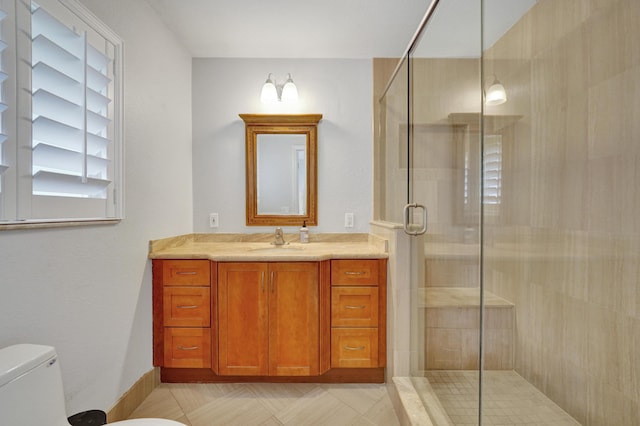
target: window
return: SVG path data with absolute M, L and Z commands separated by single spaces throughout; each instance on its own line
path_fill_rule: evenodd
M 501 202 L 502 180 L 502 137 L 499 135 L 485 135 L 484 145 L 483 166 L 483 201 L 485 205 L 499 205 Z
M 1 1 L 6 15 L 2 22 L 2 39 L 7 47 L 2 53 L 2 71 L 8 76 L 2 84 L 2 102 L 8 106 L 2 114 L 3 133 L 7 137 L 2 145 L 0 193 L 0 224 L 109 220 L 122 218 L 122 41 L 75 0 Z M 8 82 L 16 87 L 6 103 L 4 85 Z M 4 23 L 13 26 L 5 31 Z M 13 31 L 17 40 L 9 39 Z

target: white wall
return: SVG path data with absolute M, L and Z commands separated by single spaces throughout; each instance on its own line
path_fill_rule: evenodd
M 371 67 L 370 60 L 271 60 L 191 59 L 145 2 L 125 0 L 80 0 L 125 40 L 125 219 L 119 225 L 0 232 L 0 347 L 22 342 L 54 345 L 60 354 L 68 415 L 88 409 L 108 409 L 134 382 L 152 367 L 151 266 L 146 256 L 148 240 L 192 232 L 208 232 L 207 213 L 220 212 L 220 232 L 261 232 L 259 228 L 244 227 L 244 126 L 237 113 L 298 112 L 324 113 L 319 132 L 319 226 L 311 232 L 368 232 L 371 215 L 372 180 Z M 291 71 L 300 91 L 301 102 L 292 110 L 269 111 L 259 103 L 258 94 L 262 83 L 271 70 L 280 82 Z M 348 230 L 343 227 L 344 212 L 355 212 L 356 227 Z
M 88 409 L 108 409 L 139 377 L 152 368 L 151 267 L 146 257 L 148 240 L 192 231 L 191 131 L 191 58 L 175 40 L 145 2 L 125 0 L 82 0 L 88 7 L 125 40 L 125 163 L 126 218 L 119 225 L 0 232 L 0 347 L 21 342 L 31 342 L 55 346 L 60 356 L 67 403 L 67 413 L 71 414 Z
M 319 225 L 311 228 L 310 232 L 368 232 L 372 213 L 372 77 L 371 60 L 320 59 L 249 59 L 203 58 L 193 60 L 193 138 L 194 232 L 273 232 L 273 227 L 246 227 L 245 222 L 245 145 L 244 122 L 238 117 L 238 113 L 322 113 L 323 117 L 318 130 L 318 207 Z M 273 72 L 279 84 L 283 83 L 287 73 L 291 73 L 299 91 L 300 101 L 296 106 L 277 105 L 274 109 L 259 102 L 260 89 L 269 72 Z M 215 230 L 208 227 L 209 212 L 219 212 L 220 227 Z M 344 212 L 355 212 L 355 228 L 344 228 Z M 284 232 L 293 232 L 299 227 L 286 227 Z

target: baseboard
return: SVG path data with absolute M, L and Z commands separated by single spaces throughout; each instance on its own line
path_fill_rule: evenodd
M 160 384 L 160 370 L 156 367 L 146 373 L 131 386 L 118 400 L 107 413 L 107 419 L 108 423 L 124 420 L 128 419 L 131 414 L 144 400 L 153 390 L 157 386 Z
M 319 376 L 235 376 L 217 375 L 209 368 L 165 368 L 163 367 L 160 374 L 162 383 L 240 383 L 244 382 L 261 383 L 384 383 L 384 378 L 385 368 L 381 367 L 377 368 L 334 368 Z

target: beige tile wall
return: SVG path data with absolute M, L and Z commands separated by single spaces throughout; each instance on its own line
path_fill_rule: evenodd
M 486 226 L 487 240 L 485 278 L 486 288 L 516 304 L 515 366 L 517 371 L 583 424 L 640 425 L 640 2 L 636 0 L 541 0 L 485 55 L 486 74 L 496 74 L 508 90 L 509 102 L 486 111 L 491 114 L 516 114 L 524 116 L 516 126 L 514 143 L 504 148 L 503 195 L 500 215 L 494 226 Z M 500 242 L 509 244 L 509 253 L 499 248 Z
M 515 369 L 583 424 L 640 425 L 640 0 L 541 0 L 488 51 L 482 63 L 486 77 L 495 73 L 507 89 L 509 101 L 501 106 L 485 108 L 486 115 L 521 115 L 503 149 L 502 201 L 498 214 L 485 222 L 485 283 L 488 290 L 515 303 Z M 428 108 L 442 99 L 437 90 L 478 92 L 466 79 L 478 80 L 471 60 L 468 75 L 460 62 L 454 70 L 445 63 L 428 65 L 444 72 L 428 74 L 435 87 L 424 87 L 424 96 L 419 99 L 418 124 L 444 124 L 448 113 L 474 112 L 474 104 L 437 105 L 435 113 Z M 416 191 L 425 194 L 427 204 L 436 205 L 433 232 L 448 237 L 461 237 L 465 226 L 456 221 L 451 188 L 456 186 L 453 163 L 448 162 L 448 152 L 440 151 L 445 169 L 421 171 L 425 183 L 418 182 Z M 400 204 L 405 188 L 398 153 L 377 148 L 376 169 L 388 169 L 377 175 L 376 213 L 398 222 L 384 206 Z M 402 115 L 402 93 L 397 93 L 396 125 L 405 119 Z M 450 87 L 436 75 L 458 75 L 456 87 Z M 381 130 L 396 138 L 397 129 L 382 126 Z M 383 186 L 398 181 L 398 187 Z

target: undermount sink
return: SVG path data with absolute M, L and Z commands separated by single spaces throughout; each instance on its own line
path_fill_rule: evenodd
M 283 246 L 274 246 L 268 247 L 261 247 L 248 250 L 252 252 L 273 253 L 284 252 L 295 251 L 299 251 L 304 249 L 304 247 L 298 246 L 283 245 Z

